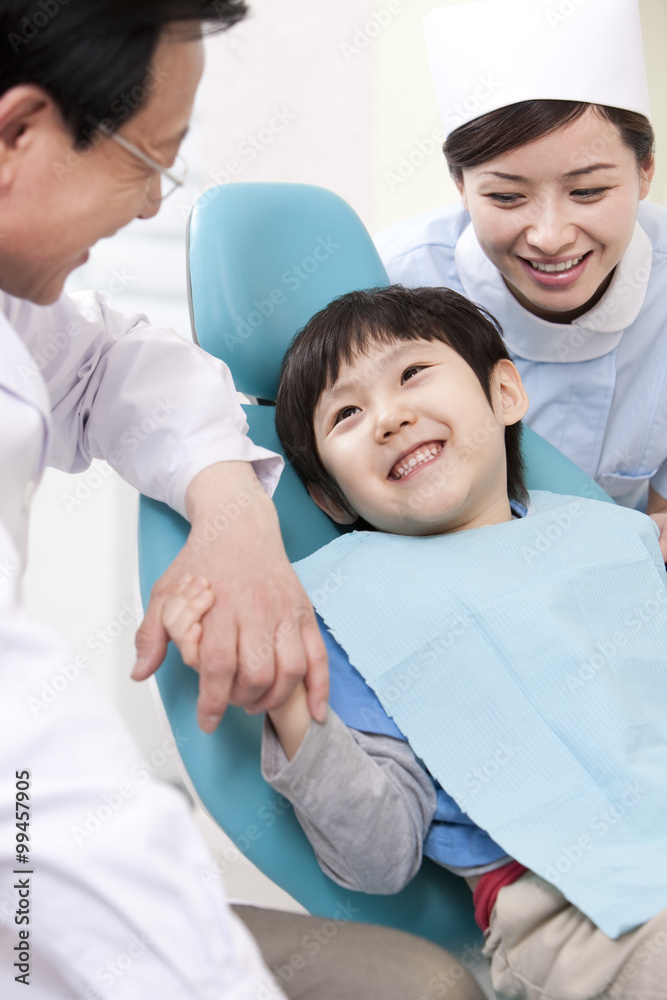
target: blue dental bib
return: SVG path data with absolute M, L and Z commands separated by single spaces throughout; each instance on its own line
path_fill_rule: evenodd
M 614 938 L 667 908 L 667 580 L 653 521 L 638 512 L 586 499 L 534 492 L 527 518 L 443 536 L 412 537 L 360 531 L 344 535 L 294 566 L 318 613 L 432 774 L 476 824 L 513 857 L 555 885 L 607 935 Z

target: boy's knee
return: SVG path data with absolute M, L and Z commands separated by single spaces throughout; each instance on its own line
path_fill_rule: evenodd
M 438 1000 L 484 1000 L 484 994 L 464 963 L 448 952 L 427 940 L 390 928 L 354 922 L 278 912 L 254 907 L 234 906 L 234 910 L 243 920 L 257 941 L 265 959 L 281 988 L 291 1000 Z

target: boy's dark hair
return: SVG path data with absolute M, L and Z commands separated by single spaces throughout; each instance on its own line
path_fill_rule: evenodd
M 248 10 L 242 0 L 4 0 L 0 14 L 0 95 L 19 84 L 34 84 L 43 88 L 58 105 L 77 145 L 91 143 L 98 125 L 104 120 L 107 129 L 113 131 L 136 112 L 145 102 L 155 82 L 148 80 L 148 69 L 161 34 L 168 25 L 191 20 L 209 24 L 214 28 L 226 28 L 240 20 Z
M 323 392 L 335 384 L 342 365 L 365 353 L 371 344 L 415 340 L 441 341 L 457 352 L 471 366 L 491 404 L 490 384 L 492 372 L 500 360 L 509 358 L 498 322 L 487 311 L 450 289 L 427 287 L 412 289 L 394 285 L 386 287 L 348 293 L 336 299 L 313 317 L 295 338 L 284 357 L 276 403 L 276 427 L 287 456 L 304 483 L 319 486 L 331 500 L 349 512 L 350 508 L 336 483 L 321 463 L 315 442 L 314 413 Z M 505 428 L 508 497 L 514 501 L 525 502 L 527 494 L 521 444 L 522 426 L 519 422 Z

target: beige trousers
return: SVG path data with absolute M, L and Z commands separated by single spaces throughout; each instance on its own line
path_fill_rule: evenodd
M 667 910 L 662 911 L 644 925 L 614 940 L 605 935 L 555 888 L 534 874 L 528 873 L 500 891 L 493 910 L 483 952 L 491 962 L 491 977 L 498 997 L 504 1000 L 651 1000 L 667 1000 Z
M 238 905 L 232 907 L 256 939 L 265 960 L 289 1000 L 436 1000 L 446 996 L 446 1000 L 485 1000 L 483 992 L 467 970 L 451 954 L 427 940 L 389 928 L 360 923 L 329 920 L 324 918 Z M 271 1000 L 270 996 L 258 995 L 251 1000 Z

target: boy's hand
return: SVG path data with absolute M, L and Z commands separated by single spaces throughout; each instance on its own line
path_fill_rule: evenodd
M 191 576 L 185 575 L 174 592 L 166 598 L 161 610 L 161 622 L 170 639 L 176 644 L 185 663 L 196 670 L 200 670 L 200 644 L 203 630 L 201 620 L 215 602 L 215 597 L 209 581 L 203 578 L 193 580 Z
M 203 731 L 213 733 L 229 703 L 257 713 L 283 705 L 301 679 L 306 683 L 310 713 L 319 720 L 325 717 L 328 692 L 327 655 L 312 606 L 285 554 L 275 508 L 262 488 L 249 462 L 222 462 L 202 470 L 190 483 L 185 499 L 192 530 L 182 550 L 154 586 L 145 616 L 136 636 L 137 662 L 131 676 L 142 681 L 154 673 L 166 655 L 168 636 L 162 621 L 162 608 L 168 597 L 176 595 L 184 576 L 209 579 L 216 602 L 203 619 L 199 650 L 200 670 L 198 720 Z

